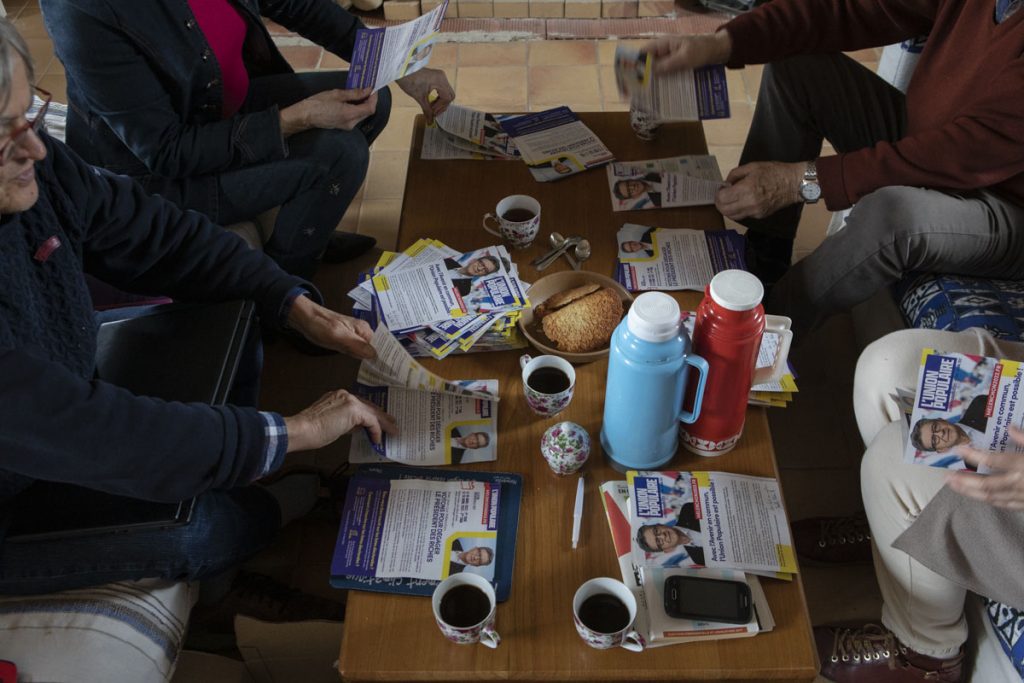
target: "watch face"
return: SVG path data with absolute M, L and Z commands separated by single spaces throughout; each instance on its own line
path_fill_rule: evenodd
M 810 182 L 804 182 L 800 188 L 800 193 L 804 200 L 808 202 L 813 202 L 818 200 L 821 195 L 821 189 L 819 184 Z

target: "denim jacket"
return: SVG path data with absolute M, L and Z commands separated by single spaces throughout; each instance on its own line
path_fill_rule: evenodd
M 187 180 L 183 191 L 191 205 L 215 217 L 218 173 L 287 157 L 288 149 L 281 132 L 278 107 L 222 119 L 223 89 L 219 65 L 186 0 L 40 0 L 44 19 L 66 73 L 70 108 L 67 125 L 67 143 L 89 163 L 140 179 L 150 192 L 161 192 L 161 187 Z M 331 0 L 231 0 L 248 26 L 243 55 L 250 78 L 292 72 L 261 21 L 261 14 L 317 43 L 346 60 L 350 59 L 356 32 L 363 24 Z

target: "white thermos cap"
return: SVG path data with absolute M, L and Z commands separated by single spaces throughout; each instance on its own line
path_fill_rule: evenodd
M 673 297 L 661 292 L 646 292 L 637 297 L 630 308 L 627 317 L 627 326 L 630 332 L 645 341 L 654 342 L 662 342 L 677 337 L 680 321 L 680 312 L 679 305 Z
M 725 309 L 735 311 L 745 311 L 753 309 L 760 303 L 764 295 L 764 287 L 757 277 L 745 270 L 723 270 L 713 277 L 710 284 L 710 294 L 714 302 Z

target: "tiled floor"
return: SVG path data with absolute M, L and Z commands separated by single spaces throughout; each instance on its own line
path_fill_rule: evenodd
M 821 334 L 820 343 L 807 343 L 797 360 L 801 365 L 801 395 L 795 406 L 771 415 L 789 503 L 796 517 L 855 509 L 859 503 L 856 466 L 860 451 L 850 417 L 849 392 L 855 354 L 847 321 L 839 320 Z M 489 111 L 534 111 L 565 103 L 578 110 L 615 111 L 629 109 L 616 92 L 611 65 L 617 40 L 537 41 L 502 43 L 447 42 L 435 46 L 431 64 L 446 71 L 461 103 Z M 413 120 L 419 108 L 401 92 L 395 92 L 391 123 L 374 146 L 366 183 L 342 222 L 343 228 L 375 236 L 383 247 L 394 247 L 401 207 Z M 805 574 L 813 616 L 818 623 L 839 617 L 870 616 L 878 605 L 870 573 L 834 574 L 809 571 Z M 728 73 L 732 118 L 704 124 L 711 153 L 717 156 L 724 174 L 737 165 L 756 99 L 762 68 L 753 67 Z M 27 40 L 35 62 L 38 84 L 66 102 L 66 82 L 62 65 L 54 56 L 36 0 L 5 0 L 8 13 Z M 332 69 L 344 66 L 340 59 L 316 47 L 291 43 L 281 49 L 297 70 Z M 821 204 L 805 212 L 796 244 L 797 257 L 807 254 L 822 240 L 829 216 Z M 872 69 L 877 65 L 878 50 L 867 50 L 853 55 Z M 834 445 L 825 450 L 812 450 L 808 444 L 829 442 L 807 437 L 814 434 L 831 435 Z M 821 489 L 831 492 L 826 506 L 822 504 Z

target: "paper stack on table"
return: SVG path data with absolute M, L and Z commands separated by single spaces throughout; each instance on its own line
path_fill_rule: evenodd
M 518 149 L 501 126 L 501 121 L 510 117 L 506 115 L 494 115 L 458 105 L 452 104 L 430 125 L 425 127 L 420 159 L 430 160 L 445 159 L 504 160 L 516 160 L 520 158 Z
M 798 391 L 796 381 L 790 365 L 789 371 L 778 380 L 755 385 L 751 388 L 747 404 L 765 407 L 786 407 L 793 399 L 794 394 Z M 763 335 L 756 364 L 757 368 L 772 366 L 778 351 L 779 335 L 773 332 L 766 331 Z M 688 311 L 682 313 L 682 321 L 687 332 L 692 338 L 696 313 Z
M 442 359 L 453 353 L 521 348 L 526 345 L 515 325 L 522 310 L 530 305 L 525 293 L 529 286 L 519 279 L 517 268 L 504 246 L 491 246 L 465 253 L 458 252 L 437 240 L 421 239 L 401 253 L 385 252 L 375 268 L 348 295 L 355 300 L 354 315 L 366 320 L 376 329 L 381 324 L 391 331 L 412 355 Z
M 511 138 L 534 178 L 540 182 L 547 182 L 561 179 L 607 163 L 614 159 L 614 155 L 594 133 L 567 107 L 563 106 L 545 111 L 503 119 L 500 126 Z

